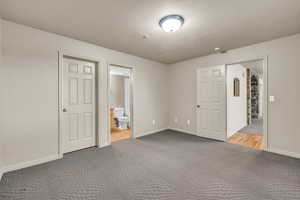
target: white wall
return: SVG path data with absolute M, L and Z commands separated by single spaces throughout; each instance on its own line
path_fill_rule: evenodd
M 130 120 L 130 108 L 131 104 L 130 99 L 131 98 L 130 95 L 130 81 L 129 77 L 126 77 L 124 80 L 124 92 L 125 98 L 124 96 L 125 111 L 126 117 L 127 115 Z
M 54 34 L 41 31 L 7 21 L 3 21 L 3 53 L 4 65 L 1 70 L 0 79 L 2 84 L 0 84 L 1 97 L 0 108 L 0 132 L 4 137 L 4 159 L 4 164 L 10 168 L 16 165 L 25 165 L 33 161 L 37 162 L 47 158 L 51 158 L 58 154 L 58 51 L 62 50 L 86 57 L 91 57 L 103 59 L 110 63 L 133 67 L 134 97 L 134 128 L 136 136 L 144 134 L 168 127 L 168 108 L 167 77 L 168 69 L 166 65 L 144 59 L 83 42 L 71 39 Z M 107 88 L 107 65 L 104 65 L 102 77 L 101 77 L 103 88 Z M 103 104 L 107 103 L 108 90 L 102 92 Z M 108 120 L 99 125 L 107 129 Z M 152 125 L 153 118 L 157 123 Z M 105 112 L 103 117 L 109 113 Z
M 228 65 L 227 68 L 227 123 L 227 138 L 228 138 L 247 125 L 247 87 L 246 72 L 246 68 L 239 64 L 235 64 L 233 65 Z M 240 80 L 240 96 L 234 96 L 234 79 L 237 78 Z
M 196 129 L 196 69 L 199 67 L 205 67 L 217 65 L 235 63 L 243 61 L 257 59 L 268 55 L 268 94 L 276 96 L 276 102 L 268 104 L 269 111 L 268 114 L 269 147 L 272 151 L 296 156 L 300 156 L 300 147 L 299 143 L 300 139 L 299 129 L 300 97 L 300 92 L 296 89 L 300 84 L 299 73 L 300 75 L 300 34 L 296 35 L 254 45 L 229 51 L 225 54 L 216 54 L 204 57 L 201 57 L 185 61 L 174 64 L 169 67 L 170 106 L 170 121 L 169 123 L 171 127 L 186 130 L 184 131 L 195 133 Z M 187 126 L 186 122 L 187 118 L 191 120 L 191 124 Z M 179 119 L 178 123 L 173 122 L 176 115 Z
M 3 173 L 2 170 L 4 160 L 3 147 L 3 141 L 4 137 L 3 132 L 0 132 L 0 179 L 1 181 L 2 173 Z M 2 55 L 2 20 L 0 16 L 0 74 L 2 74 L 3 65 L 2 60 L 3 60 Z M 0 83 L 2 86 L 3 82 L 0 77 Z M 2 98 L 2 93 L 1 96 Z
M 116 75 L 110 75 L 110 103 L 112 108 L 116 107 L 120 107 L 124 108 L 125 106 L 125 78 L 124 76 Z

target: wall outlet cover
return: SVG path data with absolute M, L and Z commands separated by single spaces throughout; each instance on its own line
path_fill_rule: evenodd
M 178 118 L 176 117 L 174 117 L 174 122 L 177 123 L 178 123 Z

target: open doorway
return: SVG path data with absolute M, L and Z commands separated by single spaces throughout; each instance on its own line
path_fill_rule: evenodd
M 264 59 L 252 61 L 235 64 L 227 65 L 227 102 L 227 142 L 241 145 L 260 150 L 264 150 L 264 142 L 265 138 L 264 127 L 264 90 L 265 86 L 264 73 Z
M 111 138 L 111 142 L 114 142 L 122 140 L 131 138 L 132 134 L 132 112 L 131 83 L 132 77 L 131 69 L 122 66 L 110 65 L 109 70 L 110 79 L 109 84 L 109 100 L 110 98 L 109 107 L 110 129 Z

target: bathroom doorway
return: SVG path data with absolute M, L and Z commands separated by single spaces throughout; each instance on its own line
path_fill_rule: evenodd
M 227 141 L 230 143 L 237 144 L 260 150 L 266 149 L 267 144 L 266 139 L 267 132 L 265 127 L 266 121 L 266 108 L 267 104 L 265 103 L 266 89 L 266 67 L 264 67 L 265 63 L 263 59 L 251 61 L 227 65 L 226 78 L 227 76 Z
M 111 142 L 116 142 L 122 140 L 128 139 L 132 137 L 132 106 L 132 89 L 131 85 L 132 79 L 132 69 L 125 67 L 111 64 L 109 67 L 109 116 L 110 132 Z

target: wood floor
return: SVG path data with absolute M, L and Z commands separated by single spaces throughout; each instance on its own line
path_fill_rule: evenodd
M 111 141 L 114 142 L 125 139 L 129 139 L 131 135 L 130 130 L 131 129 L 126 130 L 122 130 L 117 128 L 112 128 L 111 131 Z
M 253 134 L 240 133 L 236 133 L 228 139 L 228 142 L 233 144 L 237 144 L 249 147 L 260 150 L 263 150 L 263 138 L 264 137 Z

